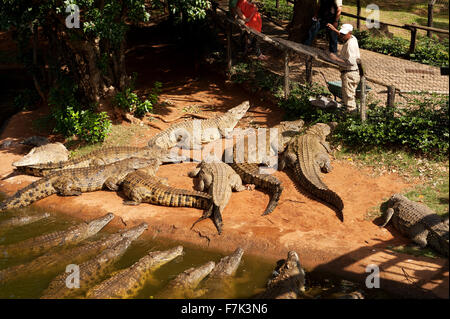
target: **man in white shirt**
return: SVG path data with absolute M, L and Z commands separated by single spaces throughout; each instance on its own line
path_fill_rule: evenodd
M 342 9 L 342 0 L 316 0 L 320 3 L 315 7 L 317 8 L 312 19 L 313 21 L 311 26 L 308 32 L 308 38 L 302 43 L 306 45 L 311 46 L 318 32 L 323 29 L 326 28 L 327 24 L 331 24 L 337 29 Z M 338 44 L 337 35 L 333 32 L 329 31 L 329 50 L 331 54 L 337 54 L 337 42 Z
M 356 110 L 356 98 L 355 100 L 356 90 L 360 80 L 359 69 L 357 64 L 360 59 L 360 52 L 357 39 L 352 35 L 353 27 L 351 24 L 343 24 L 340 30 L 337 30 L 331 23 L 326 26 L 332 31 L 338 34 L 339 40 L 344 43 L 340 52 L 339 56 L 335 57 L 335 59 L 348 65 L 347 67 L 340 67 L 342 84 L 342 90 L 343 102 L 349 112 Z

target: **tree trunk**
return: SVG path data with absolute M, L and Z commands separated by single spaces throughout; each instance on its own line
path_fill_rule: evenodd
M 303 0 L 301 1 L 296 1 L 294 7 L 293 19 L 289 25 L 289 40 L 301 43 L 306 39 L 312 20 L 316 7 L 316 0 Z

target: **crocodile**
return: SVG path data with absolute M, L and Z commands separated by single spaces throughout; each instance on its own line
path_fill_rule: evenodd
M 12 256 L 30 254 L 32 255 L 41 254 L 55 247 L 76 244 L 96 234 L 114 218 L 114 214 L 108 213 L 106 215 L 88 222 L 84 222 L 71 227 L 67 230 L 57 231 L 32 238 L 13 244 L 0 246 L 0 254 L 5 257 Z
M 284 152 L 280 158 L 279 167 L 281 169 L 288 167 L 293 170 L 295 178 L 301 187 L 311 194 L 334 207 L 339 218 L 343 223 L 344 219 L 343 213 L 344 205 L 342 199 L 334 191 L 330 190 L 320 177 L 320 172 L 329 173 L 332 169 L 329 153 L 331 153 L 331 149 L 325 137 L 330 134 L 331 130 L 329 125 L 322 123 L 317 123 L 309 128 L 305 134 L 296 137 L 289 142 Z
M 26 166 L 35 165 L 52 162 L 60 162 L 67 161 L 69 156 L 69 152 L 66 148 L 62 143 L 56 142 L 58 143 L 54 143 L 46 144 L 41 146 L 35 147 L 27 154 L 22 158 L 11 165 L 18 167 Z
M 194 178 L 194 189 L 195 189 L 201 192 L 206 191 L 212 196 L 212 201 L 213 205 L 192 225 L 193 226 L 200 221 L 212 216 L 213 221 L 217 229 L 219 234 L 221 234 L 223 225 L 222 220 L 222 213 L 228 202 L 231 196 L 232 190 L 240 192 L 246 189 L 239 175 L 228 165 L 216 159 L 208 158 L 207 159 L 198 164 L 196 168 L 188 174 L 190 178 Z
M 288 254 L 287 259 L 283 261 L 281 265 L 274 272 L 274 277 L 268 281 L 267 288 L 261 295 L 257 297 L 264 299 L 297 299 L 305 289 L 305 273 L 300 263 L 298 255 L 295 251 L 289 251 Z
M 224 298 L 229 297 L 233 288 L 232 283 L 230 279 L 236 272 L 240 264 L 244 251 L 242 248 L 237 248 L 231 255 L 223 257 L 216 265 L 202 285 L 200 291 L 204 292 L 203 298 Z
M 438 215 L 425 205 L 412 201 L 400 194 L 394 194 L 387 202 L 388 208 L 386 212 L 385 221 L 381 227 L 385 227 L 391 220 L 395 228 L 402 234 L 410 238 L 421 247 L 429 246 L 445 256 L 449 256 L 449 225 Z
M 168 284 L 164 289 L 154 297 L 160 299 L 181 299 L 192 298 L 198 295 L 195 290 L 202 280 L 211 273 L 215 266 L 215 262 L 210 261 L 198 267 L 193 267 L 186 270 L 177 276 L 171 281 Z
M 66 272 L 62 273 L 52 280 L 47 288 L 43 293 L 40 299 L 48 299 L 65 298 L 73 296 L 75 294 L 79 294 L 98 281 L 98 279 L 108 274 L 111 270 L 113 263 L 119 259 L 126 251 L 132 242 L 129 238 L 125 238 L 114 246 L 105 250 L 99 255 L 79 265 L 79 286 L 75 289 L 71 289 L 67 287 L 67 280 L 71 273 Z
M 123 203 L 127 205 L 137 205 L 143 202 L 152 204 L 176 207 L 190 207 L 202 209 L 209 209 L 212 203 L 211 199 L 212 199 L 211 195 L 201 192 L 175 188 L 168 186 L 166 181 L 150 174 L 140 169 L 127 175 L 122 184 L 122 189 L 126 197 L 131 199 Z
M 147 223 L 143 223 L 126 231 L 116 233 L 109 235 L 105 238 L 90 242 L 85 243 L 70 249 L 59 250 L 54 252 L 50 251 L 27 263 L 21 264 L 0 270 L 0 284 L 14 280 L 22 279 L 25 277 L 38 274 L 42 276 L 55 273 L 56 274 L 64 270 L 68 264 L 78 264 L 101 253 L 105 249 L 114 246 L 122 240 L 126 238 L 133 240 L 139 237 L 148 227 Z
M 158 268 L 183 254 L 183 246 L 178 246 L 170 250 L 150 252 L 130 267 L 119 271 L 114 274 L 109 278 L 92 288 L 87 292 L 86 297 L 92 299 L 130 298 L 135 296 L 142 288 L 152 272 Z
M 46 218 L 50 217 L 50 213 L 44 212 L 46 213 L 39 213 L 30 215 L 28 214 L 21 214 L 10 218 L 1 222 L 0 225 L 0 229 L 4 229 L 5 228 L 22 226 L 30 224 Z
M 258 147 L 260 143 L 258 140 L 258 135 L 255 136 L 254 143 L 249 143 L 249 137 L 245 135 L 243 140 L 237 142 L 233 147 L 233 159 L 230 165 L 241 178 L 244 183 L 254 185 L 271 193 L 271 198 L 265 210 L 262 215 L 270 214 L 276 207 L 281 195 L 283 188 L 281 181 L 276 177 L 261 171 L 259 164 L 270 164 L 270 158 L 274 156 L 278 157 L 278 154 L 283 152 L 288 142 L 296 135 L 300 132 L 304 124 L 304 120 L 298 120 L 294 121 L 283 121 L 272 129 L 277 129 L 277 133 L 274 137 L 271 133 L 265 135 L 266 140 L 264 144 L 266 148 L 265 152 L 260 152 Z M 228 151 L 224 151 L 224 158 L 229 155 Z
M 127 174 L 137 169 L 149 166 L 155 167 L 159 165 L 159 159 L 154 159 L 134 158 L 134 157 L 110 164 L 99 166 L 68 169 L 55 172 L 39 180 L 32 183 L 4 201 L 0 206 L 0 211 L 8 209 L 25 207 L 36 201 L 54 194 L 58 194 L 64 196 L 74 196 L 81 195 L 82 192 L 90 192 L 100 190 L 104 187 L 110 190 L 117 191 L 120 184 Z
M 108 147 L 93 151 L 88 154 L 84 155 L 65 161 L 45 163 L 33 165 L 17 167 L 18 170 L 30 175 L 39 176 L 46 176 L 56 171 L 65 169 L 69 169 L 100 166 L 109 164 L 132 157 L 161 159 L 162 162 L 173 162 L 175 159 L 171 157 L 168 152 L 157 147 L 143 147 L 121 146 L 114 147 Z
M 195 149 L 201 148 L 200 144 L 214 141 L 224 137 L 228 138 L 239 120 L 245 115 L 250 106 L 249 101 L 245 101 L 239 105 L 229 110 L 224 114 L 215 118 L 200 120 L 190 120 L 175 124 L 154 136 L 149 140 L 148 145 L 153 146 L 155 145 L 167 150 L 178 145 L 180 148 Z

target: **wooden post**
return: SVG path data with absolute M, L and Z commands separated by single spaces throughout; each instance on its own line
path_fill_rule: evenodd
M 433 10 L 435 1 L 431 0 L 430 0 L 428 4 L 428 14 L 427 25 L 428 27 L 432 27 L 433 25 Z M 427 30 L 427 37 L 431 37 L 431 33 L 432 34 L 430 30 Z
M 306 61 L 306 71 L 305 69 L 306 81 L 309 84 L 313 83 L 312 82 L 312 66 L 313 58 L 311 56 L 307 56 Z
M 388 86 L 387 102 L 387 106 L 390 107 L 394 107 L 395 101 L 395 96 L 396 88 L 393 86 Z
M 290 73 L 289 66 L 289 52 L 287 49 L 283 52 L 285 53 L 284 60 L 285 71 L 284 78 L 284 92 L 285 98 L 286 100 L 289 96 L 290 92 L 290 88 L 289 71 Z
M 361 121 L 364 122 L 366 121 L 366 77 L 363 75 L 360 80 L 361 88 L 360 105 L 360 109 Z
M 357 0 L 357 28 L 359 31 L 360 27 L 360 23 L 361 7 L 361 1 L 359 0 Z
M 276 0 L 276 4 L 275 7 L 278 8 L 279 8 L 279 0 Z
M 231 80 L 232 66 L 232 24 L 229 24 L 229 26 L 227 32 L 227 70 L 228 80 Z
M 410 54 L 414 53 L 416 45 L 417 32 L 417 28 L 412 27 L 410 28 L 411 34 L 411 38 L 410 43 L 409 54 Z

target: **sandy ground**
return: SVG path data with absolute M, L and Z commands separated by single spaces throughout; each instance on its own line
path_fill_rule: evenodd
M 373 222 L 365 219 L 368 211 L 379 205 L 394 193 L 401 192 L 411 186 L 394 173 L 378 177 L 371 177 L 369 170 L 360 170 L 344 161 L 333 161 L 334 171 L 322 176 L 325 183 L 342 197 L 345 205 L 343 224 L 336 216 L 333 210 L 322 203 L 309 198 L 299 192 L 289 177 L 284 172 L 275 172 L 276 176 L 283 182 L 284 190 L 277 208 L 268 216 L 260 216 L 269 201 L 269 196 L 258 190 L 234 193 L 223 214 L 224 226 L 223 234 L 219 236 L 210 220 L 201 221 L 191 230 L 192 223 L 200 217 L 202 212 L 196 209 L 163 207 L 144 204 L 136 207 L 122 206 L 123 194 L 104 191 L 83 194 L 77 197 L 61 197 L 54 195 L 33 204 L 86 219 L 112 212 L 121 218 L 115 219 L 115 226 L 129 227 L 145 220 L 149 225 L 148 235 L 192 243 L 201 246 L 228 252 L 241 245 L 247 253 L 275 260 L 285 257 L 288 250 L 297 251 L 305 268 L 310 271 L 323 271 L 363 283 L 367 277 L 366 268 L 370 263 L 380 266 L 381 288 L 404 297 L 434 297 L 449 298 L 448 259 L 417 257 L 388 251 L 387 247 L 409 242 L 391 228 L 381 229 Z M 138 89 L 144 91 L 156 80 L 163 82 L 164 91 L 160 98 L 166 105 L 155 110 L 169 119 L 176 118 L 188 108 L 201 108 L 203 115 L 212 116 L 249 99 L 252 107 L 238 126 L 245 127 L 252 124 L 266 126 L 271 126 L 283 119 L 281 110 L 243 91 L 236 86 L 224 83 L 223 79 L 207 70 L 199 71 L 193 78 L 191 65 L 178 58 L 180 54 L 168 46 L 155 45 L 149 48 L 134 51 L 130 58 L 129 69 L 139 71 Z M 29 147 L 14 143 L 8 147 L 0 149 L 0 190 L 10 195 L 37 178 L 14 173 L 11 163 L 19 159 L 29 151 Z M 32 130 L 32 120 L 45 110 L 23 112 L 13 116 L 0 137 L 0 143 L 5 140 L 17 141 L 36 134 Z M 168 178 L 169 184 L 181 188 L 192 189 L 192 180 L 186 175 L 197 164 L 193 163 L 162 165 L 156 175 Z M 147 128 L 142 136 L 138 136 L 129 144 L 144 146 L 149 137 L 169 125 L 159 120 L 144 123 Z

